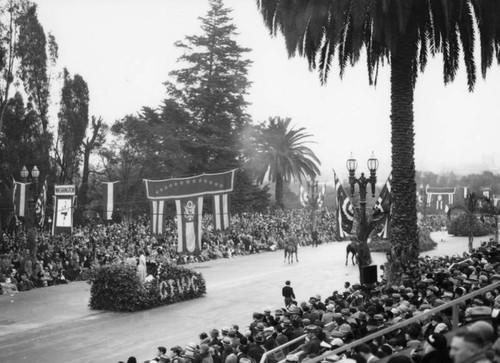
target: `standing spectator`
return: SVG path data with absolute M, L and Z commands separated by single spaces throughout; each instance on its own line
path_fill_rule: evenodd
M 296 298 L 294 292 L 293 288 L 289 285 L 292 283 L 288 280 L 285 282 L 285 286 L 282 289 L 282 295 L 284 298 L 284 300 L 285 306 L 289 306 L 295 299 Z

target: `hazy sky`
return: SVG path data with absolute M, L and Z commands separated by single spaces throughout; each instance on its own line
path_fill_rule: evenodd
M 168 79 L 168 73 L 179 67 L 175 62 L 182 53 L 172 45 L 186 36 L 200 33 L 200 16 L 205 16 L 209 0 L 36 0 L 40 20 L 46 32 L 50 32 L 55 36 L 59 46 L 59 68 L 67 67 L 71 74 L 80 74 L 90 86 L 90 115 L 101 116 L 109 124 L 127 114 L 136 113 L 144 106 L 157 107 L 165 96 L 164 81 Z M 345 162 L 352 150 L 359 163 L 359 171 L 367 171 L 366 162 L 373 150 L 380 161 L 379 181 L 384 182 L 390 170 L 390 96 L 389 66 L 380 71 L 377 88 L 369 86 L 365 63 L 362 59 L 355 68 L 348 68 L 342 81 L 338 76 L 338 67 L 333 69 L 327 86 L 321 86 L 317 74 L 309 71 L 304 58 L 288 58 L 282 37 L 271 38 L 257 9 L 255 0 L 226 0 L 224 5 L 233 9 L 232 16 L 240 34 L 237 39 L 240 45 L 252 49 L 248 56 L 253 62 L 248 78 L 253 82 L 248 99 L 251 104 L 249 112 L 256 123 L 273 116 L 290 117 L 294 126 L 307 128 L 316 143 L 311 146 L 321 161 L 322 180 L 332 182 L 334 167 L 342 180 L 347 177 Z M 425 73 L 419 75 L 415 96 L 416 170 L 467 172 L 489 169 L 500 172 L 500 154 L 497 150 L 500 139 L 499 115 L 500 83 L 500 66 L 495 64 L 484 82 L 479 73 L 475 93 L 468 93 L 463 66 L 454 84 L 443 85 L 441 54 L 430 60 Z M 59 95 L 55 94 L 52 101 L 58 101 Z

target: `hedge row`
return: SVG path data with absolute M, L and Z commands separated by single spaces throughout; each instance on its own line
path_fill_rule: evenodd
M 91 293 L 89 305 L 90 309 L 126 312 L 143 310 L 203 296 L 206 292 L 206 285 L 203 276 L 199 273 L 184 267 L 174 266 L 168 264 L 160 265 L 155 278 L 149 277 L 146 282 L 141 282 L 135 266 L 117 264 L 100 267 L 95 272 L 89 281 L 91 285 Z

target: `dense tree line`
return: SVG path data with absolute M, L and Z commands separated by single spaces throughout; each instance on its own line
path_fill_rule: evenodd
M 262 211 L 274 206 L 264 176 L 277 184 L 276 205 L 283 208 L 284 185 L 292 180 L 312 177 L 319 173 L 319 161 L 307 146 L 312 136 L 302 128 L 296 129 L 288 118 L 274 117 L 257 124 L 248 114 L 246 98 L 251 84 L 247 77 L 252 62 L 249 57 L 251 50 L 240 46 L 236 41 L 237 29 L 230 16 L 231 9 L 226 8 L 221 0 L 209 0 L 209 9 L 205 17 L 200 17 L 201 33 L 187 36 L 174 44 L 180 53 L 178 60 L 179 68 L 171 70 L 165 82 L 166 97 L 157 107 L 145 106 L 134 114 L 125 115 L 116 121 L 89 114 L 90 90 L 84 78 L 64 68 L 51 78 L 51 67 L 57 70 L 58 47 L 54 37 L 45 33 L 37 18 L 37 5 L 27 0 L 18 1 L 2 1 L 0 61 L 0 167 L 2 216 L 13 209 L 7 202 L 13 177 L 19 179 L 19 172 L 25 164 L 30 171 L 35 164 L 41 172 L 40 181 L 49 178 L 49 184 L 76 184 L 78 197 L 76 223 L 82 223 L 86 217 L 101 211 L 101 181 L 118 181 L 117 210 L 120 218 L 149 211 L 142 180 L 179 177 L 237 169 L 235 190 L 230 199 L 233 211 Z M 60 95 L 52 98 L 58 105 L 57 120 L 49 120 L 50 82 L 60 83 Z M 56 128 L 48 127 L 50 121 Z

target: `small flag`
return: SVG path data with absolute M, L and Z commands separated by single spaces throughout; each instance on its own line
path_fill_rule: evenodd
M 309 198 L 306 189 L 301 185 L 300 184 L 299 191 L 299 198 L 300 202 L 303 207 L 307 207 L 309 204 Z
M 318 208 L 321 208 L 324 202 L 325 197 L 326 193 L 326 182 L 322 187 L 320 193 L 318 195 L 317 200 L 317 204 Z
M 391 206 L 392 172 L 388 177 L 373 208 L 373 213 L 374 217 L 379 216 L 383 214 L 381 221 L 384 225 L 382 231 L 377 234 L 380 237 L 385 239 L 388 238 L 389 234 L 390 212 Z
M 334 170 L 333 169 L 334 174 L 335 188 L 337 203 L 337 222 L 339 237 L 343 238 L 350 234 L 352 230 L 354 221 L 354 209 L 351 201 L 340 182 Z
M 391 202 L 391 192 L 392 172 L 388 177 L 386 181 L 373 208 L 374 212 L 381 213 L 388 213 L 390 212 Z

